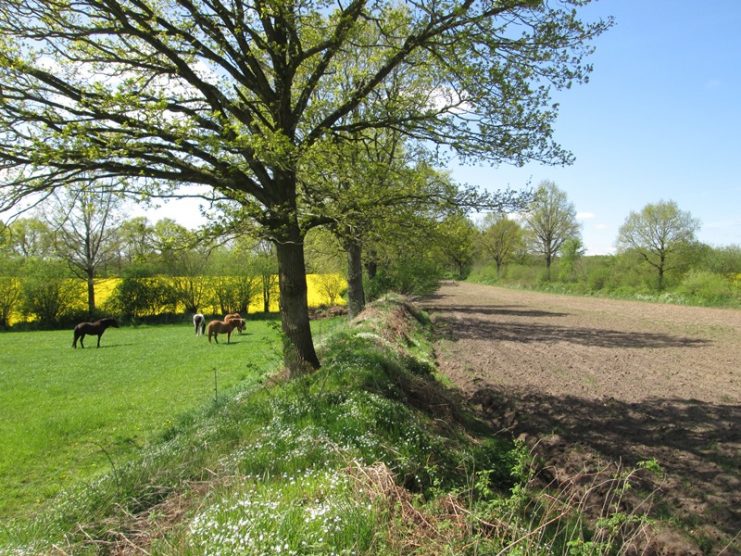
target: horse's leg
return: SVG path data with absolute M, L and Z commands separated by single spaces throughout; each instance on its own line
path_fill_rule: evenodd
M 231 331 L 230 329 L 227 333 L 227 343 L 230 344 L 230 337 L 232 329 Z
M 100 346 L 100 342 L 102 334 L 102 331 L 99 335 L 98 333 L 97 342 L 97 348 L 101 347 Z
M 80 344 L 81 348 L 84 348 L 84 339 L 85 335 L 83 332 L 80 336 Z
M 76 349 L 77 345 L 78 336 L 77 331 L 74 331 L 73 336 L 73 340 L 72 347 Z

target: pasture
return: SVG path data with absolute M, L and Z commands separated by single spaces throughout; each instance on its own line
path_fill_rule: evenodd
M 247 321 L 245 334 L 233 334 L 231 344 L 209 344 L 205 336 L 195 337 L 192 324 L 111 328 L 103 335 L 100 349 L 95 348 L 96 337 L 88 337 L 85 349 L 72 349 L 73 330 L 0 333 L 0 485 L 0 519 L 26 516 L 51 497 L 80 480 L 90 479 L 103 470 L 124 462 L 142 446 L 177 422 L 178 416 L 214 400 L 216 386 L 220 392 L 238 385 L 247 386 L 260 382 L 282 360 L 276 320 Z M 312 324 L 319 334 L 336 323 L 318 321 Z

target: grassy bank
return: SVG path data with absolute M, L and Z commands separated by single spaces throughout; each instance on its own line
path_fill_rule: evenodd
M 112 552 L 136 546 L 157 554 L 435 554 L 492 553 L 522 549 L 522 553 L 561 553 L 568 549 L 607 550 L 618 523 L 597 541 L 583 523 L 560 505 L 545 505 L 528 492 L 527 453 L 506 436 L 493 433 L 469 414 L 456 395 L 438 382 L 424 315 L 399 299 L 388 299 L 369 308 L 360 319 L 336 331 L 320 343 L 322 370 L 299 379 L 287 380 L 276 377 L 268 381 L 243 384 L 227 395 L 176 421 L 136 457 L 93 482 L 68 490 L 34 520 L 15 521 L 0 530 L 0 553 L 48 552 L 54 546 L 62 553 Z

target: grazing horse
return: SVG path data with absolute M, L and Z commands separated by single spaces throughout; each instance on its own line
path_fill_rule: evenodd
M 108 317 L 94 322 L 83 322 L 76 325 L 74 329 L 74 337 L 72 347 L 76 349 L 78 340 L 79 338 L 81 348 L 85 348 L 83 342 L 85 335 L 97 335 L 97 346 L 99 349 L 101 336 L 108 327 L 114 327 L 118 329 L 119 325 L 116 319 Z
M 238 320 L 239 322 L 237 326 L 238 331 L 240 335 L 243 333 L 245 321 L 241 317 L 240 313 L 236 312 L 234 313 L 229 313 L 223 318 L 223 322 L 227 323 L 232 320 Z
M 205 317 L 202 313 L 198 313 L 193 316 L 193 322 L 195 330 L 195 334 L 196 336 L 205 334 L 206 321 Z
M 230 336 L 233 330 L 243 325 L 243 319 L 238 319 L 234 318 L 227 322 L 215 320 L 208 323 L 207 329 L 208 333 L 208 340 L 210 344 L 212 335 L 218 345 L 218 333 L 227 333 L 227 343 L 230 343 Z

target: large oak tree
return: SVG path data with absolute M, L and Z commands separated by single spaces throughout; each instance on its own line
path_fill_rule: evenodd
M 189 194 L 183 185 L 202 186 L 193 193 L 233 199 L 262 225 L 277 250 L 286 362 L 293 373 L 319 366 L 309 329 L 304 268 L 303 239 L 316 211 L 305 211 L 296 169 L 328 135 L 390 127 L 418 140 L 449 145 L 461 155 L 522 162 L 531 159 L 566 163 L 570 156 L 551 140 L 555 112 L 549 90 L 585 80 L 590 68 L 582 62 L 591 38 L 606 28 L 606 23 L 583 24 L 573 8 L 584 1 L 543 2 L 531 0 L 374 1 L 358 0 L 335 4 L 312 0 L 16 0 L 0 3 L 0 158 L 3 173 L 1 209 L 11 207 L 26 196 L 45 192 L 93 173 L 103 179 L 127 177 L 129 190 L 146 195 Z M 426 99 L 398 97 L 392 110 L 367 110 L 349 122 L 345 117 L 367 99 L 384 97 L 384 85 L 394 72 L 410 72 L 427 80 Z M 352 87 L 336 88 L 338 72 L 350 73 Z

